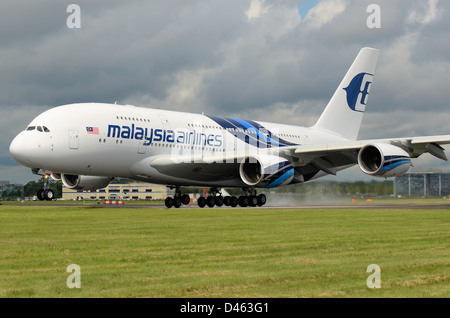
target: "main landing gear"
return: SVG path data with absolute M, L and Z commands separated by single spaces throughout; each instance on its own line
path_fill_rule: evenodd
M 207 206 L 211 208 L 215 206 L 220 207 L 225 205 L 226 206 L 237 207 L 238 205 L 241 207 L 250 207 L 263 206 L 266 202 L 266 196 L 263 194 L 256 195 L 258 194 L 254 188 L 242 188 L 244 195 L 238 197 L 234 196 L 227 196 L 223 197 L 220 192 L 217 188 L 211 188 L 209 192 L 209 196 L 203 197 L 198 198 L 197 203 L 200 208 Z M 168 209 L 173 207 L 178 208 L 182 205 L 188 205 L 190 202 L 190 197 L 186 194 L 182 195 L 178 187 L 176 187 L 175 193 L 174 197 L 166 197 L 165 204 Z
M 228 196 L 222 197 L 219 191 L 215 188 L 211 188 L 210 194 L 207 198 L 201 197 L 197 200 L 198 206 L 202 208 L 206 206 L 211 207 L 217 206 L 219 207 L 223 205 L 228 206 L 235 207 L 239 205 L 241 207 L 250 207 L 263 206 L 266 202 L 266 196 L 263 194 L 256 195 L 258 194 L 254 188 L 243 188 L 244 195 L 239 197 L 233 196 Z
M 45 175 L 43 178 L 44 187 L 43 189 L 39 189 L 37 193 L 37 198 L 41 201 L 52 201 L 54 198 L 54 194 L 53 190 L 50 189 L 49 179 L 49 175 Z
M 173 208 L 171 207 L 179 208 L 182 204 L 184 205 L 188 205 L 190 201 L 190 199 L 189 195 L 186 194 L 182 195 L 180 189 L 179 191 L 179 187 L 176 187 L 175 194 L 173 198 L 171 197 L 167 197 L 165 200 L 165 204 L 167 208 Z

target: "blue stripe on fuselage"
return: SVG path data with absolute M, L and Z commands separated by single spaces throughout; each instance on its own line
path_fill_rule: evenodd
M 249 144 L 252 142 L 253 146 L 256 141 L 256 147 L 261 148 L 271 148 L 272 146 L 279 147 L 284 147 L 290 145 L 298 145 L 279 138 L 270 138 L 273 134 L 262 126 L 257 123 L 253 121 L 248 120 L 244 120 L 233 118 L 228 118 L 212 116 L 207 116 L 221 126 L 226 129 L 238 129 L 234 135 L 241 140 Z M 267 131 L 267 135 L 263 133 Z M 239 131 L 240 128 L 243 131 Z M 257 138 L 253 135 L 254 133 Z
M 292 176 L 293 176 L 294 172 L 294 170 L 291 166 L 291 168 L 278 178 L 274 181 L 264 187 L 265 188 L 272 188 L 280 186 L 282 184 Z

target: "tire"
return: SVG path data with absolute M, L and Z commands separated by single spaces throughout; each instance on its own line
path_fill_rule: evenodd
M 222 196 L 219 196 L 215 197 L 215 205 L 219 207 L 223 206 L 224 202 L 224 198 Z
M 42 195 L 43 195 L 44 200 L 51 201 L 52 201 L 54 197 L 54 192 L 50 189 L 46 189 L 48 190 L 44 190 Z
M 174 199 L 171 197 L 167 197 L 165 200 L 165 204 L 167 208 L 172 208 L 172 207 L 174 203 Z
M 181 196 L 178 196 L 174 198 L 173 201 L 173 205 L 175 208 L 179 208 L 181 206 L 182 202 L 181 198 L 179 197 Z
M 236 207 L 238 205 L 238 201 L 237 197 L 233 196 L 231 196 L 230 199 L 230 206 L 232 207 Z
M 206 204 L 211 208 L 214 207 L 215 203 L 215 198 L 212 196 L 208 196 L 206 200 Z
M 248 199 L 248 206 L 252 207 L 256 207 L 257 203 L 257 197 L 255 196 L 249 196 Z
M 263 206 L 267 201 L 266 196 L 263 194 L 261 194 L 257 196 L 257 202 L 258 200 L 257 205 L 259 206 Z
M 247 207 L 249 201 L 247 196 L 241 196 L 238 198 L 238 202 L 239 206 L 243 207 Z
M 230 206 L 231 204 L 231 198 L 230 196 L 226 196 L 224 199 L 224 202 L 225 206 Z
M 200 197 L 199 199 L 198 197 L 197 203 L 200 208 L 204 208 L 206 204 L 206 199 L 204 197 Z
M 40 191 L 39 189 L 37 193 L 37 197 L 40 201 L 44 201 L 45 199 L 43 193 L 44 193 L 44 189 L 40 189 Z
M 181 200 L 182 204 L 187 205 L 190 203 L 190 199 L 189 195 L 185 194 L 181 196 Z

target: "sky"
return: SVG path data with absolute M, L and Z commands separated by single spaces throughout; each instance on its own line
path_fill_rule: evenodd
M 0 6 L 0 179 L 22 184 L 37 179 L 28 168 L 21 167 L 10 158 L 8 149 L 11 141 L 35 116 L 48 109 L 59 105 L 82 102 L 104 102 L 233 117 L 305 126 L 314 125 L 362 46 L 380 49 L 381 53 L 359 137 L 363 139 L 450 134 L 448 92 L 450 80 L 450 43 L 447 38 L 450 27 L 450 1 L 436 0 L 276 0 L 198 0 L 130 1 L 44 0 L 35 1 L 15 0 L 1 0 Z M 450 171 L 450 164 L 425 155 L 415 160 L 413 171 Z M 355 167 L 331 180 L 373 180 Z M 367 23 L 374 11 L 367 11 L 369 4 L 378 4 L 380 28 L 369 28 Z M 66 9 L 73 3 L 80 7 L 80 28 L 69 28 L 73 12 Z

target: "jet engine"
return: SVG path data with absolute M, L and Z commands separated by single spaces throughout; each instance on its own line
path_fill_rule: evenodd
M 51 173 L 51 178 L 56 181 L 60 181 L 61 179 L 61 174 L 59 173 Z
M 63 183 L 66 187 L 70 189 L 81 190 L 85 191 L 86 190 L 93 190 L 100 189 L 106 187 L 110 183 L 111 179 L 110 177 L 87 176 L 83 175 L 77 175 L 61 174 L 61 179 Z
M 379 144 L 370 144 L 365 146 L 359 151 L 358 158 L 358 163 L 362 171 L 369 175 L 380 177 L 393 177 L 405 174 L 409 169 L 411 165 L 410 157 L 406 151 L 394 145 L 381 143 Z
M 281 157 L 269 155 L 265 155 L 261 156 L 252 156 L 244 158 L 241 163 L 239 171 L 242 181 L 249 186 L 271 188 L 289 184 L 292 180 L 294 176 L 294 169 L 292 163 L 286 159 Z

